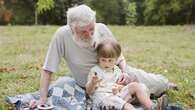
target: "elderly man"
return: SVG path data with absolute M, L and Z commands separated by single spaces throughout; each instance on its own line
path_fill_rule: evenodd
M 96 59 L 96 54 L 95 49 L 99 42 L 104 38 L 109 37 L 114 38 L 111 32 L 107 27 L 107 26 L 101 23 L 96 23 L 96 13 L 92 9 L 85 5 L 81 5 L 76 7 L 70 8 L 67 12 L 67 25 L 61 27 L 56 31 L 52 40 L 49 47 L 43 68 L 43 71 L 41 75 L 40 84 L 40 93 L 41 98 L 40 99 L 39 104 L 44 104 L 47 100 L 49 84 L 52 74 L 58 70 L 58 67 L 62 58 L 64 58 L 71 72 L 72 77 L 80 87 L 84 89 L 89 71 L 97 62 Z M 168 86 L 168 80 L 164 77 L 160 75 L 156 75 L 147 73 L 143 71 L 127 66 L 126 65 L 124 57 L 122 55 L 118 60 L 118 64 L 121 69 L 125 74 L 121 77 L 118 83 L 127 83 L 131 81 L 135 78 L 140 82 L 144 83 L 149 88 L 150 92 L 157 95 L 164 91 Z M 64 85 L 69 78 L 60 78 L 57 82 L 52 85 L 55 86 Z

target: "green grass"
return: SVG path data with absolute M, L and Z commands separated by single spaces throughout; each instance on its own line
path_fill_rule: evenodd
M 159 73 L 164 75 L 173 82 L 177 83 L 180 89 L 179 91 L 168 91 L 169 99 L 172 103 L 176 103 L 183 106 L 187 110 L 195 109 L 195 26 L 146 26 L 148 27 L 140 26 L 109 26 L 115 36 L 122 46 L 124 55 L 125 55 L 128 64 L 134 67 L 143 69 L 148 72 Z M 0 101 L 2 102 L 6 96 L 13 96 L 19 94 L 36 91 L 39 87 L 40 69 L 44 61 L 45 54 L 46 54 L 49 43 L 53 34 L 58 27 L 59 26 L 0 26 Z M 55 80 L 69 71 L 65 64 L 61 64 L 59 72 L 53 75 L 53 80 Z M 0 110 L 8 109 L 8 107 L 4 104 L 0 104 Z

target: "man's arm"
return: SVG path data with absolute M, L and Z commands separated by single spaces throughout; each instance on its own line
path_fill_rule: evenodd
M 51 76 L 52 72 L 45 70 L 43 70 L 41 75 L 40 84 L 40 100 L 39 104 L 45 104 L 47 101 L 48 90 L 50 79 L 51 81 Z
M 137 81 L 137 78 L 135 77 L 129 77 L 129 76 L 126 72 L 127 65 L 125 59 L 123 55 L 121 54 L 122 55 L 118 58 L 117 63 L 118 67 L 121 69 L 122 73 L 123 73 L 121 77 L 120 76 L 117 82 L 118 84 L 125 85 L 131 82 Z
M 125 73 L 126 66 L 126 62 L 124 57 L 122 53 L 121 55 L 118 59 L 117 64 L 123 73 L 124 71 Z

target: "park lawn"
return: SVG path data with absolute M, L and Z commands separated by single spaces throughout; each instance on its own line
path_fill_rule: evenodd
M 170 103 L 175 103 L 183 106 L 187 110 L 191 110 L 195 109 L 195 26 L 191 25 L 189 26 L 109 26 L 116 38 L 122 46 L 123 52 L 127 62 L 131 66 L 145 70 L 147 72 L 155 73 L 159 73 L 166 76 L 170 80 L 178 84 L 179 88 L 179 91 L 167 91 L 169 97 Z M 2 102 L 6 96 L 12 96 L 25 93 L 36 91 L 39 89 L 39 83 L 41 67 L 44 61 L 48 46 L 54 32 L 60 26 L 0 26 L 0 110 L 8 109 L 7 105 Z M 62 63 L 60 66 L 59 71 L 53 75 L 53 80 L 55 80 L 69 71 L 66 65 Z

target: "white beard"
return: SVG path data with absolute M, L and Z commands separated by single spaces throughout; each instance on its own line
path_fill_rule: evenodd
M 74 32 L 72 39 L 73 37 L 73 41 L 80 47 L 88 48 L 93 46 L 94 41 L 96 37 L 94 33 L 89 39 L 81 39 L 81 37 L 77 36 Z

